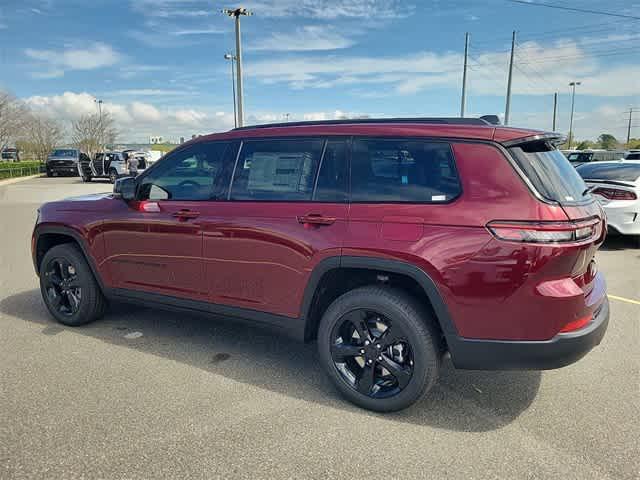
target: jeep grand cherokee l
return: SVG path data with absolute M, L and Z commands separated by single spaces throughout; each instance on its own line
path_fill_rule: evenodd
M 381 412 L 406 408 L 434 385 L 443 355 L 448 352 L 455 367 L 466 369 L 552 369 L 575 362 L 601 341 L 608 324 L 609 312 L 605 283 L 594 258 L 607 230 L 603 214 L 579 176 L 555 146 L 561 139 L 555 134 L 496 126 L 479 119 L 389 119 L 301 123 L 246 127 L 198 138 L 177 148 L 138 177 L 119 179 L 113 193 L 49 203 L 41 206 L 32 239 L 33 258 L 45 304 L 54 318 L 67 325 L 81 325 L 101 317 L 109 298 L 209 313 L 271 326 L 302 340 L 317 339 L 319 360 L 339 391 L 356 405 Z

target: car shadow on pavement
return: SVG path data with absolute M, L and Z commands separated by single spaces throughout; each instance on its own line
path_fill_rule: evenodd
M 606 237 L 605 242 L 601 245 L 600 250 L 607 251 L 615 251 L 626 250 L 630 249 L 633 250 L 637 249 L 637 239 L 631 236 L 617 235 L 610 235 Z
M 52 320 L 42 302 L 39 290 L 35 289 L 16 294 L 0 300 L 0 312 L 19 319 L 41 325 L 43 335 L 53 336 L 67 332 L 89 336 L 93 338 L 187 364 L 236 381 L 296 398 L 368 416 L 379 415 L 357 408 L 341 398 L 320 367 L 317 356 L 315 343 L 305 344 L 247 324 L 195 315 L 162 311 L 127 305 L 113 305 L 103 319 L 89 325 L 74 328 L 61 325 Z M 465 371 L 453 369 L 450 360 L 445 359 L 438 384 L 411 408 L 397 413 L 380 415 L 384 419 L 457 431 L 479 432 L 498 429 L 514 421 L 534 401 L 540 385 L 541 373 L 529 371 L 513 372 Z

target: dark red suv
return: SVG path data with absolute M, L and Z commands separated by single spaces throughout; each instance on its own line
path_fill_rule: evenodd
M 138 177 L 119 180 L 113 193 L 44 204 L 40 209 L 32 240 L 33 259 L 46 306 L 57 320 L 67 325 L 80 325 L 99 318 L 110 298 L 237 318 L 275 327 L 302 340 L 317 339 L 320 362 L 343 395 L 358 405 L 381 412 L 407 408 L 436 382 L 442 356 L 447 352 L 458 369 L 552 369 L 575 362 L 601 341 L 608 324 L 609 311 L 604 279 L 593 258 L 607 231 L 603 213 L 574 169 L 556 148 L 558 134 L 496 126 L 479 119 L 389 119 L 280 124 L 243 128 L 199 138 L 177 148 Z

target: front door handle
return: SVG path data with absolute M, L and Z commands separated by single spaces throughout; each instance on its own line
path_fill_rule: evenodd
M 304 224 L 319 225 L 331 225 L 336 221 L 336 217 L 329 217 L 318 214 L 306 214 L 308 215 L 298 216 L 297 218 L 299 223 Z
M 183 221 L 188 219 L 192 219 L 197 218 L 200 214 L 200 212 L 198 212 L 184 209 L 173 213 L 172 216 L 177 218 Z

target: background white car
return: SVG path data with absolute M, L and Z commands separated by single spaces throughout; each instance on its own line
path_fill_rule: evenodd
M 599 201 L 606 213 L 609 232 L 635 236 L 638 248 L 640 245 L 640 161 L 630 160 L 609 162 L 596 162 L 580 165 L 577 170 L 589 188 L 592 195 Z

